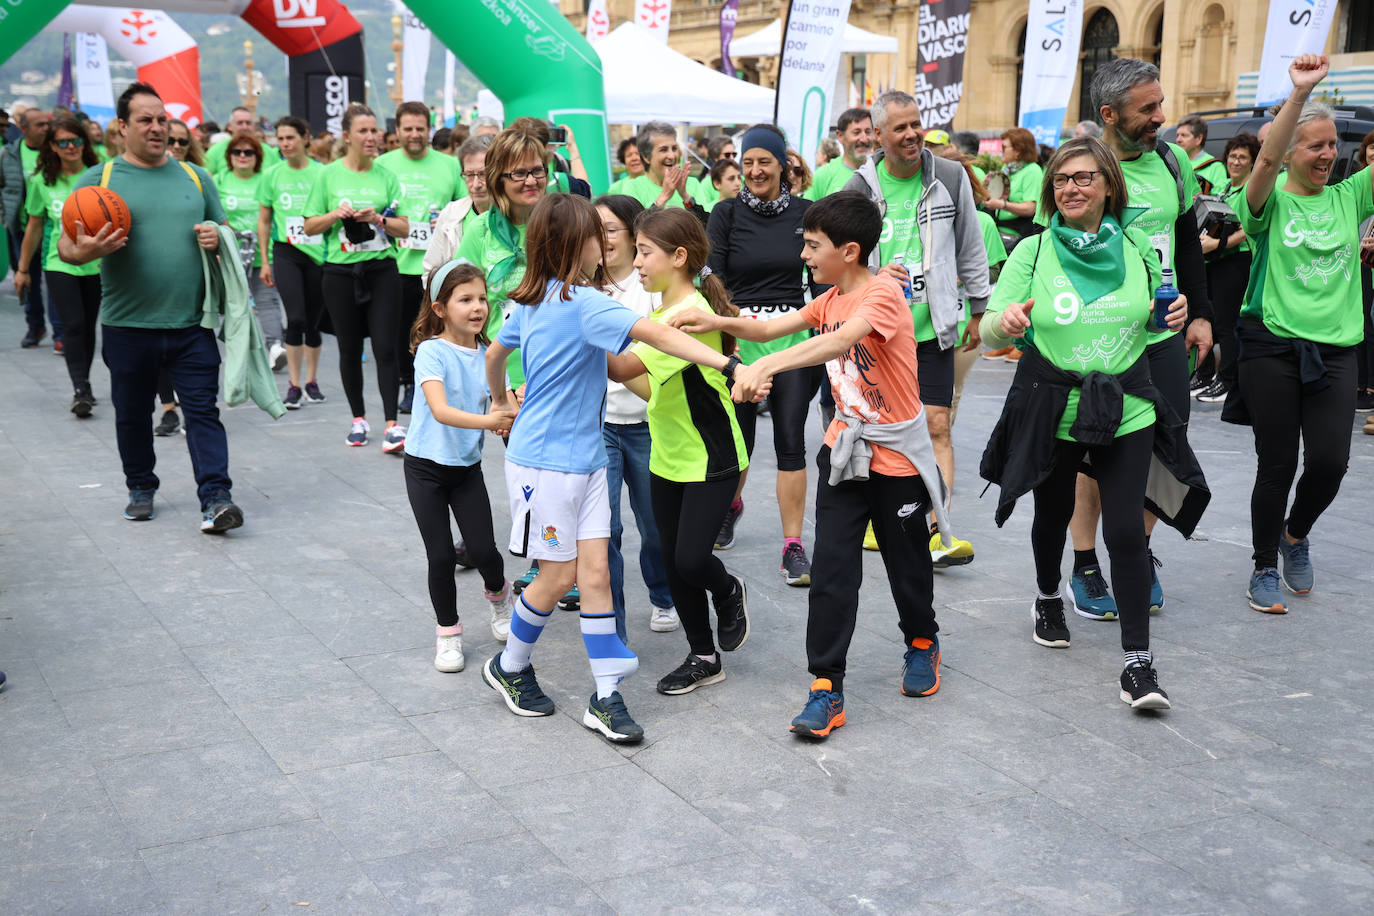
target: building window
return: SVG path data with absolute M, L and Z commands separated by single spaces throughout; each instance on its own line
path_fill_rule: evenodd
M 1348 0 L 1344 26 L 1345 40 L 1341 50 L 1345 53 L 1354 53 L 1374 51 L 1374 6 L 1363 0 Z
M 1093 76 L 1099 67 L 1115 58 L 1114 49 L 1119 45 L 1119 31 L 1117 22 L 1113 14 L 1105 8 L 1100 8 L 1090 18 L 1085 28 L 1082 43 L 1080 78 L 1080 93 L 1079 106 L 1080 118 L 1090 117 L 1093 112 L 1091 102 L 1090 87 Z
M 1161 65 L 1162 53 L 1164 9 L 1162 4 L 1154 15 L 1153 27 L 1148 29 L 1147 34 L 1151 35 L 1151 45 L 1147 50 L 1149 59 L 1158 69 Z

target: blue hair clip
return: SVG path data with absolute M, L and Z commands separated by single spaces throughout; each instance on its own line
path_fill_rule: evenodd
M 437 268 L 431 277 L 430 284 L 430 295 L 431 301 L 437 301 L 439 292 L 446 277 L 456 266 L 473 263 L 463 258 L 455 258 Z

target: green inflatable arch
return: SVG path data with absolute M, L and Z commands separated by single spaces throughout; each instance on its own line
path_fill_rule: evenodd
M 544 0 L 406 0 L 411 11 L 503 102 L 508 120 L 523 116 L 548 118 L 573 128 L 593 188 L 601 190 L 609 185 L 610 167 L 603 78 L 599 56 L 552 4 Z M 28 42 L 68 4 L 69 0 L 0 0 L 0 61 L 4 61 Z

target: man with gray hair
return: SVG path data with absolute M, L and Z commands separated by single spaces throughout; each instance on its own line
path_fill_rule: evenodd
M 860 165 L 843 190 L 860 192 L 877 204 L 883 216 L 881 236 L 869 259 L 870 269 L 893 277 L 906 288 L 912 311 L 917 349 L 917 376 L 933 451 L 947 486 L 953 487 L 954 469 L 950 416 L 954 387 L 954 347 L 975 352 L 980 344 L 977 319 L 985 309 L 990 292 L 988 261 L 969 179 L 962 163 L 938 157 L 925 148 L 925 134 L 916 100 L 906 92 L 895 90 L 881 94 L 871 111 L 878 149 Z M 930 546 L 932 562 L 938 567 L 967 564 L 974 557 L 972 544 L 954 537 L 948 547 L 933 528 Z M 932 500 L 939 498 L 938 487 L 930 487 Z M 961 337 L 959 327 L 967 318 L 967 326 Z M 965 295 L 971 314 L 965 315 Z
M 1087 137 L 1098 138 L 1102 137 L 1102 127 L 1094 121 L 1090 120 L 1082 120 L 1075 126 L 1075 138 Z
M 1117 156 L 1126 181 L 1129 206 L 1145 210 L 1130 225 L 1147 233 L 1164 269 L 1173 271 L 1177 288 L 1187 297 L 1189 323 L 1182 337 L 1175 331 L 1149 330 L 1146 352 L 1153 382 L 1185 425 L 1190 413 L 1188 350 L 1206 353 L 1212 349 L 1211 310 L 1198 230 L 1191 209 L 1200 187 L 1183 148 L 1159 140 L 1159 131 L 1165 122 L 1159 70 L 1147 61 L 1121 57 L 1098 68 L 1089 87 L 1093 110 L 1104 126 L 1103 140 Z M 1096 483 L 1090 476 L 1079 474 L 1075 510 L 1070 524 L 1075 556 L 1072 586 L 1076 613 L 1090 619 L 1117 620 L 1117 610 L 1094 550 L 1101 507 Z M 1151 608 L 1157 612 L 1164 604 L 1163 592 L 1154 570 L 1159 564 L 1151 552 Z M 1147 509 L 1144 522 L 1148 539 L 1158 519 Z
M 690 177 L 690 168 L 679 145 L 675 127 L 667 122 L 651 121 L 643 125 L 636 137 L 636 147 L 645 166 L 645 174 L 624 181 L 619 192 L 634 197 L 646 208 L 682 207 L 692 212 L 706 225 L 706 212 L 696 201 L 697 182 Z
M 500 121 L 494 118 L 485 116 L 474 119 L 471 125 L 471 137 L 476 137 L 486 135 L 494 137 L 498 135 L 502 130 L 502 126 Z
M 20 247 L 27 219 L 23 211 L 26 197 L 26 182 L 34 173 L 52 118 L 48 112 L 35 108 L 26 108 L 17 115 L 17 123 L 23 134 L 19 141 L 5 146 L 0 154 L 0 223 L 8 232 L 11 265 L 17 267 L 20 262 Z M 40 271 L 35 270 L 23 304 L 28 328 L 20 343 L 22 348 L 36 348 L 46 335 Z M 50 315 L 53 325 L 54 350 L 61 352 L 61 326 L 54 307 Z M 39 258 L 46 258 L 46 240 Z

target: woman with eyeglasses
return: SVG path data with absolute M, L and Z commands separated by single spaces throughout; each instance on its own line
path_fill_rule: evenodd
M 491 135 L 485 134 L 466 139 L 456 152 L 460 163 L 462 179 L 467 189 L 466 196 L 449 203 L 440 211 L 423 263 L 426 274 L 452 259 L 466 230 L 491 206 L 491 197 L 486 184 L 485 165 L 487 153 L 496 138 Z
M 1010 128 L 1002 134 L 1004 167 L 1009 179 L 1003 197 L 989 199 L 984 206 L 993 211 L 999 226 L 1014 232 L 1023 237 L 1038 233 L 1039 229 L 1034 222 L 1038 197 L 1043 183 L 1044 171 L 1039 164 L 1039 149 L 1033 134 L 1025 128 Z
M 28 179 L 25 200 L 27 223 L 14 273 L 16 293 L 22 302 L 32 282 L 31 273 L 41 266 L 48 293 L 62 324 L 63 355 L 74 391 L 70 411 L 79 418 L 89 417 L 96 401 L 92 393 L 89 376 L 94 354 L 96 323 L 101 301 L 99 260 L 80 265 L 68 264 L 58 256 L 58 239 L 62 230 L 62 208 L 67 197 L 74 191 L 79 176 L 99 161 L 81 124 L 76 119 L 63 117 L 53 120 L 39 153 L 35 172 Z M 46 256 L 40 266 L 34 263 L 46 240 Z
M 222 170 L 211 169 L 230 228 L 234 230 L 240 241 L 239 255 L 243 261 L 254 310 L 260 324 L 270 363 L 274 370 L 281 368 L 285 361 L 286 351 L 282 344 L 282 305 L 276 289 L 263 280 L 260 272 L 264 265 L 270 265 L 270 251 L 266 251 L 258 236 L 260 206 L 258 200 L 263 177 L 263 148 L 252 132 L 239 132 L 225 146 L 226 167 Z
M 382 131 L 372 110 L 355 103 L 343 115 L 341 125 L 345 154 L 320 170 L 305 207 L 304 234 L 325 236 L 325 261 L 322 274 L 323 293 L 339 351 L 341 383 L 354 417 L 345 443 L 352 448 L 367 445 L 369 430 L 363 393 L 363 340 L 370 335 L 386 426 L 382 452 L 401 456 L 404 448 L 405 428 L 398 425 L 399 369 L 396 349 L 401 317 L 401 285 L 395 259 L 396 246 L 392 240 L 409 235 L 409 219 L 394 214 L 402 194 L 397 176 L 374 161 L 381 152 Z
M 305 403 L 320 403 L 326 399 L 319 388 L 317 375 L 322 347 L 320 324 L 324 311 L 322 272 L 325 251 L 323 237 L 304 234 L 304 212 L 310 193 L 324 167 L 308 157 L 309 125 L 302 119 L 288 115 L 275 122 L 274 129 L 283 162 L 268 169 L 259 184 L 257 198 L 258 207 L 259 278 L 265 286 L 278 290 L 288 319 L 283 333 L 289 381 L 284 407 L 297 410 Z
M 711 211 L 708 230 L 711 247 L 709 269 L 723 279 L 741 316 L 767 320 L 805 306 L 805 286 L 801 259 L 803 215 L 813 202 L 796 196 L 792 177 L 786 173 L 788 155 L 782 133 L 768 123 L 749 127 L 739 144 L 743 183 L 734 199 L 722 199 Z M 809 405 L 826 377 L 823 365 L 786 371 L 775 375 L 769 400 L 777 465 L 776 495 L 783 537 L 780 572 L 789 586 L 810 586 L 810 562 L 801 540 L 807 486 L 805 430 Z M 808 331 L 764 343 L 739 341 L 739 356 L 747 363 L 806 339 Z M 735 527 L 743 512 L 743 477 L 714 545 L 719 550 L 733 545 Z M 738 421 L 751 457 L 754 448 L 757 413 L 753 404 L 737 405 Z
M 1126 206 L 1128 190 L 1117 158 L 1100 139 L 1078 138 L 1063 143 L 1049 163 L 1038 204 L 1051 216 L 1048 231 L 1017 246 L 1004 266 L 980 327 L 985 339 L 999 346 L 1015 343 L 1024 350 L 1001 415 L 983 457 L 982 476 L 1001 487 L 995 522 L 1002 526 L 1020 495 L 1035 495 L 1031 539 L 1038 593 L 1033 603 L 1033 641 L 1045 647 L 1068 648 L 1070 639 L 1060 587 L 1063 550 L 1074 505 L 1077 474 L 1085 458 L 1090 461 L 1101 491 L 1103 526 L 1120 616 L 1124 660 L 1119 697 L 1136 709 L 1169 709 L 1169 700 L 1153 669 L 1149 638 L 1150 561 L 1141 520 L 1156 447 L 1166 468 L 1187 487 L 1206 487 L 1175 414 L 1152 382 L 1145 349 L 1162 268 L 1147 235 L 1129 225 L 1142 211 Z M 1186 320 L 1186 299 L 1181 295 L 1167 316 L 1170 327 L 1181 328 Z

